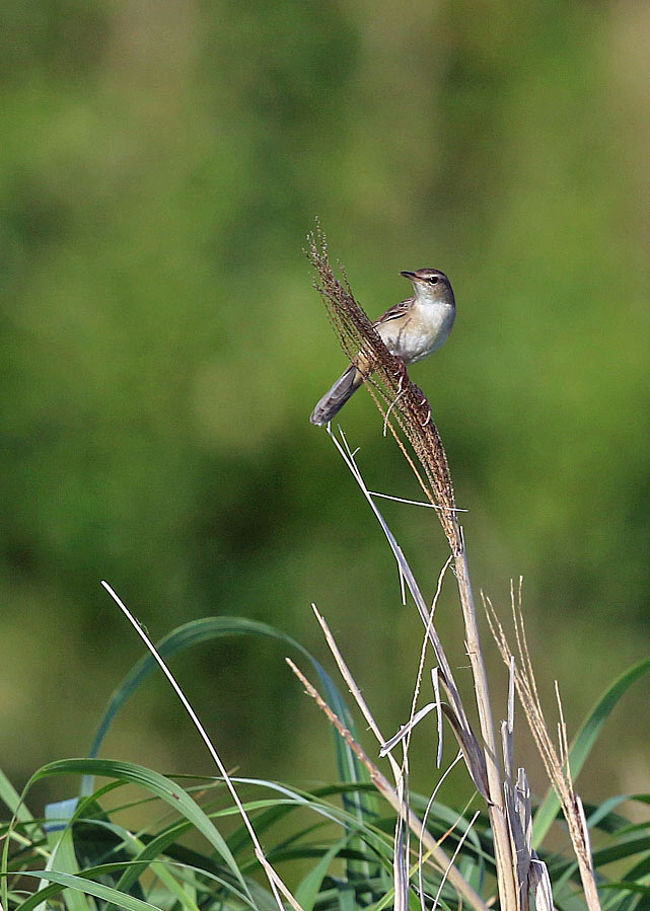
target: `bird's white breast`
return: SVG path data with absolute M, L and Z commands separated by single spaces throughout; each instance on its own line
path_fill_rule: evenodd
M 377 327 L 382 339 L 391 353 L 401 358 L 408 364 L 416 362 L 424 358 L 441 346 L 447 339 L 452 329 L 455 317 L 455 307 L 444 302 L 426 303 L 416 302 L 405 316 L 385 323 Z

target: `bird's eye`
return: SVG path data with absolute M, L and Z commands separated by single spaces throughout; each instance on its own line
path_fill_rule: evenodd
M 438 283 L 439 279 L 438 276 L 431 276 L 428 280 L 430 284 L 434 285 Z

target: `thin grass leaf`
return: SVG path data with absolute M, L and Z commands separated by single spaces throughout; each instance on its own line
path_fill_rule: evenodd
M 169 847 L 177 842 L 178 838 L 188 830 L 190 824 L 186 822 L 174 826 L 142 847 L 127 866 L 115 887 L 122 892 L 131 892 L 133 887 L 147 870 L 152 868 L 155 874 L 165 885 L 170 894 L 175 895 L 182 907 L 189 911 L 198 911 L 196 903 L 191 899 L 186 890 L 168 868 L 171 864 L 169 860 L 162 862 L 161 858 Z M 112 911 L 113 905 L 107 905 L 104 911 Z M 232 885 L 228 883 L 228 889 L 236 892 Z M 242 901 L 246 902 L 246 897 L 240 894 Z
M 51 775 L 72 774 L 105 776 L 136 784 L 165 801 L 190 822 L 203 835 L 222 858 L 245 891 L 246 886 L 237 864 L 224 839 L 204 811 L 180 785 L 152 770 L 130 763 L 112 760 L 86 759 L 73 759 L 54 762 L 46 765 L 33 775 L 26 787 L 26 791 L 37 781 Z
M 647 886 L 650 879 L 650 855 L 646 854 L 639 863 L 638 863 L 631 868 L 622 879 L 623 882 L 630 883 L 643 883 Z
M 624 803 L 637 801 L 646 804 L 650 801 L 650 795 L 617 795 L 606 800 L 599 806 L 595 807 L 587 805 L 589 811 L 588 820 L 590 829 L 600 829 L 609 833 L 624 834 L 638 830 L 644 830 L 648 828 L 649 822 L 641 823 L 637 826 L 630 824 L 629 820 L 617 813 L 613 812 L 614 808 Z
M 79 867 L 75 853 L 73 833 L 69 822 L 61 831 L 58 825 L 55 829 L 50 822 L 59 805 L 64 819 L 69 811 L 73 814 L 77 804 L 77 800 L 60 802 L 61 804 L 50 804 L 46 809 L 46 822 L 47 839 L 50 846 L 51 852 L 47 862 L 46 869 L 69 873 L 74 875 L 79 873 Z M 67 911 L 89 911 L 92 906 L 85 894 L 76 890 L 71 890 L 63 894 Z M 37 907 L 37 911 L 45 911 L 46 905 L 43 903 Z
M 596 867 L 599 868 L 607 864 L 629 858 L 640 853 L 646 853 L 650 852 L 650 835 L 642 838 L 624 840 L 617 843 L 600 849 L 594 852 L 593 856 Z
M 320 860 L 301 881 L 295 891 L 295 897 L 305 911 L 312 911 L 320 895 L 323 880 L 332 862 L 346 845 L 350 839 L 344 838 L 334 843 L 323 855 Z
M 19 822 L 27 824 L 34 821 L 32 814 L 22 798 L 13 786 L 2 770 L 0 768 L 0 798 L 6 805 L 11 813 Z
M 120 892 L 115 889 L 88 879 L 83 876 L 54 871 L 29 871 L 23 871 L 22 875 L 36 878 L 58 885 L 43 890 L 43 894 L 48 898 L 61 892 L 61 888 L 77 890 L 83 894 L 95 897 L 110 902 L 125 911 L 161 911 L 155 905 Z M 32 911 L 41 900 L 40 892 L 25 901 L 17 906 L 16 911 Z
M 628 882 L 624 880 L 617 881 L 612 881 L 602 885 L 601 888 L 605 890 L 619 890 L 636 893 L 649 899 L 650 899 L 650 888 L 648 885 L 641 882 Z
M 177 867 L 169 862 L 165 862 L 158 860 L 151 864 L 150 868 L 158 880 L 164 885 L 166 896 L 175 897 L 179 906 L 187 911 L 199 911 L 198 905 L 190 896 L 187 883 L 180 882 L 178 878 L 178 871 Z M 103 911 L 107 911 L 112 906 L 107 906 Z
M 341 711 L 347 720 L 347 709 L 341 694 L 325 669 L 300 643 L 271 625 L 245 618 L 231 617 L 208 617 L 191 621 L 173 630 L 156 644 L 157 651 L 165 659 L 190 648 L 223 637 L 246 635 L 264 636 L 280 641 L 304 655 L 316 670 L 327 693 L 328 702 L 337 713 Z M 152 654 L 146 654 L 133 665 L 111 697 L 91 745 L 89 756 L 94 759 L 98 754 L 104 739 L 116 715 L 146 679 L 158 666 Z

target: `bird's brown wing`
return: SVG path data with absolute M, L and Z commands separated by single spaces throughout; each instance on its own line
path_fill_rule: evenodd
M 377 320 L 372 325 L 376 327 L 381 324 L 391 320 L 399 318 L 405 314 L 413 304 L 414 298 L 408 298 L 392 306 Z

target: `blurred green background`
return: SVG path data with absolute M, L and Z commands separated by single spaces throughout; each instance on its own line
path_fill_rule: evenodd
M 0 622 L 0 745 L 3 767 L 19 786 L 43 761 L 85 753 L 106 700 L 142 648 L 98 582 L 108 578 L 156 640 L 179 623 L 210 614 L 242 615 L 275 624 L 328 661 L 309 606 L 312 601 L 325 613 L 386 735 L 406 719 L 422 636 L 414 609 L 401 607 L 395 568 L 378 529 L 325 434 L 307 423 L 311 407 L 344 365 L 302 251 L 317 214 L 329 238 L 332 260 L 343 260 L 358 298 L 373 318 L 411 290 L 398 271 L 434 265 L 451 275 L 460 309 L 454 334 L 443 350 L 411 372 L 429 396 L 445 443 L 466 528 L 473 577 L 507 617 L 509 579 L 523 573 L 529 633 L 543 694 L 553 719 L 552 681 L 560 680 L 571 730 L 610 680 L 647 651 L 645 603 L 648 589 L 648 188 L 650 7 L 640 0 L 441 2 L 228 0 L 5 0 L 1 16 L 0 273 L 2 316 L 2 612 Z M 173 667 L 229 763 L 247 774 L 310 780 L 335 776 L 330 730 L 286 669 L 279 644 L 237 639 L 174 660 Z M 120 717 L 103 752 L 170 772 L 211 772 L 205 752 L 163 681 L 152 681 Z M 580 781 L 585 800 L 646 787 L 644 700 L 638 688 L 617 711 Z M 417 497 L 417 489 L 365 392 L 340 415 L 371 489 Z M 429 596 L 446 555 L 445 540 L 430 511 L 387 503 L 384 509 Z M 459 610 L 450 578 L 438 606 L 441 631 L 468 686 Z M 433 733 L 422 730 L 415 782 L 431 787 Z M 520 748 L 536 791 L 545 785 L 521 723 Z M 505 677 L 486 634 L 497 702 L 504 706 Z

